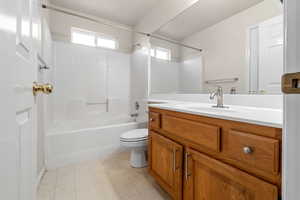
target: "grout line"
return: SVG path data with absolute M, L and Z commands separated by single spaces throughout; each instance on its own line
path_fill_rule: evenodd
M 56 191 L 57 187 L 58 175 L 57 169 L 55 169 L 55 182 L 53 194 L 52 198 L 54 198 L 51 200 L 56 200 Z
M 75 165 L 74 168 L 75 168 L 74 171 L 74 188 L 75 200 L 78 200 L 78 195 L 79 197 L 78 192 L 78 177 L 77 176 L 78 172 L 77 174 L 78 166 L 79 165 Z

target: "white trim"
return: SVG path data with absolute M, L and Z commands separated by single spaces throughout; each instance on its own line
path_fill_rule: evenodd
M 255 24 L 255 25 L 250 26 L 247 28 L 246 37 L 246 68 L 247 66 L 246 73 L 246 87 L 248 90 L 248 92 L 250 92 L 251 82 L 251 76 L 250 72 L 251 66 L 250 67 L 251 63 L 251 30 L 256 29 L 254 28 L 259 28 L 259 24 Z M 259 52 L 257 53 L 259 54 Z M 259 57 L 259 55 L 257 56 Z M 258 76 L 258 74 L 256 75 Z M 256 78 L 258 79 L 258 77 Z M 257 91 L 258 93 L 258 90 Z
M 300 199 L 299 181 L 300 179 L 300 150 L 299 146 L 300 136 L 299 132 L 300 128 L 299 122 L 300 116 L 300 95 L 291 95 L 284 95 L 284 118 L 283 141 L 282 140 L 283 150 L 282 160 L 283 168 L 282 166 L 283 176 L 282 193 L 283 200 L 295 200 Z M 295 72 L 300 71 L 300 50 L 300 38 L 298 37 L 300 29 L 300 7 L 299 0 L 285 0 L 284 12 L 285 36 L 285 73 L 291 73 Z

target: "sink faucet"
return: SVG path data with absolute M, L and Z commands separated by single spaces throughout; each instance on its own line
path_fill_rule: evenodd
M 217 86 L 217 90 L 214 92 L 210 93 L 210 98 L 212 101 L 215 97 L 216 95 L 217 97 L 217 105 L 212 107 L 219 108 L 226 108 L 228 107 L 224 106 L 223 101 L 223 90 L 221 86 Z

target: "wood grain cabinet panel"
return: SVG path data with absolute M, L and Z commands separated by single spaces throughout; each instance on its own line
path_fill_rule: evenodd
M 279 173 L 279 167 L 280 163 L 279 154 L 280 149 L 279 148 L 279 141 L 275 139 L 268 138 L 234 130 L 230 130 L 228 136 L 224 142 L 223 140 L 223 147 L 224 153 L 233 159 L 239 162 L 243 162 L 251 167 L 260 169 L 270 173 L 277 174 Z
M 196 151 L 188 149 L 186 153 L 188 154 L 187 167 L 186 171 L 187 175 L 184 184 L 184 199 L 187 200 L 278 200 L 278 194 L 277 187 L 239 170 Z
M 192 121 L 166 115 L 163 115 L 162 120 L 162 129 L 168 132 L 191 142 L 195 144 L 197 144 L 209 149 L 216 151 L 220 151 L 220 127 Z
M 149 151 L 150 149 L 149 159 L 149 164 L 150 172 L 156 179 L 160 184 L 173 198 L 173 199 L 178 200 L 182 199 L 182 177 L 183 147 L 180 145 L 154 132 L 150 132 L 150 143 Z

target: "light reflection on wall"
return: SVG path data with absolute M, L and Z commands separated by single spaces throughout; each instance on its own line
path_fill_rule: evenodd
M 24 36 L 29 37 L 30 35 L 30 21 L 28 20 L 24 20 L 26 19 L 22 20 L 21 29 L 21 34 Z
M 0 30 L 7 31 L 7 32 L 16 33 L 16 19 L 17 18 L 13 17 L 6 15 L 1 15 L 0 13 Z
M 32 25 L 32 37 L 36 39 L 39 39 L 39 34 L 40 36 L 39 31 L 39 24 L 33 22 Z

